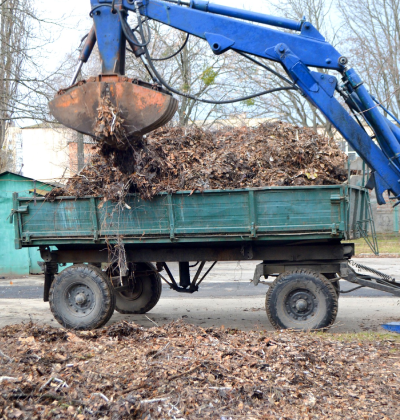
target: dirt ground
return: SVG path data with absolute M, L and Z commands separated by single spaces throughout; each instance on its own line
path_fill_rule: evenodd
M 183 320 L 147 329 L 132 323 L 119 322 L 101 330 L 89 332 L 74 332 L 31 324 L 11 326 L 0 329 L 0 419 L 99 419 L 106 420 L 129 419 L 274 419 L 395 419 L 400 417 L 398 402 L 400 394 L 400 340 L 390 336 L 377 336 L 365 342 L 357 336 L 349 341 L 341 341 L 323 333 L 270 333 L 259 331 L 247 332 L 224 328 L 203 328 L 187 324 Z
M 217 327 L 236 328 L 247 331 L 256 330 L 262 330 L 273 331 L 273 327 L 269 322 L 265 312 L 264 303 L 264 297 L 207 298 L 193 298 L 179 296 L 175 298 L 162 298 L 155 308 L 145 315 L 123 315 L 115 312 L 107 325 L 118 323 L 124 320 L 135 323 L 143 327 L 150 327 L 154 325 L 152 321 L 160 325 L 181 319 L 201 327 Z M 357 298 L 343 298 L 339 304 L 339 312 L 336 322 L 330 331 L 338 333 L 369 331 L 382 331 L 381 324 L 400 320 L 400 299 L 392 298 L 366 298 L 361 297 Z M 0 299 L 1 310 L 0 327 L 21 323 L 28 323 L 32 321 L 41 325 L 47 325 L 58 328 L 59 324 L 54 319 L 50 311 L 48 303 L 44 303 L 41 299 Z
M 253 419 L 400 419 L 400 335 L 390 334 L 381 328 L 381 324 L 400 319 L 400 299 L 372 291 L 357 291 L 355 297 L 340 297 L 338 319 L 329 333 L 307 333 L 275 332 L 265 316 L 264 302 L 267 286 L 261 285 L 256 288 L 247 282 L 253 275 L 254 263 L 227 263 L 218 265 L 203 292 L 192 296 L 176 294 L 164 288 L 162 298 L 156 307 L 146 315 L 123 315 L 115 313 L 105 328 L 91 332 L 73 332 L 64 330 L 52 317 L 48 304 L 40 299 L 43 280 L 41 276 L 0 280 L 0 384 L 0 419 L 75 419 L 79 420 L 160 419 L 216 419 L 220 420 Z M 400 265 L 398 260 L 380 258 L 364 263 L 399 278 Z
M 168 286 L 164 285 L 159 303 L 147 315 L 121 315 L 116 311 L 107 325 L 118 323 L 124 320 L 146 327 L 154 326 L 153 321 L 160 325 L 181 319 L 203 328 L 216 327 L 236 328 L 244 331 L 259 330 L 273 331 L 273 327 L 269 322 L 265 312 L 265 296 L 268 286 L 262 285 L 255 287 L 248 281 L 252 278 L 256 262 L 235 263 L 218 263 L 199 292 L 192 295 L 182 294 L 169 290 Z M 393 321 L 400 321 L 400 299 L 385 293 L 368 289 L 363 289 L 340 297 L 338 318 L 330 331 L 339 333 L 367 331 L 384 331 L 379 325 Z M 33 322 L 54 327 L 60 327 L 51 314 L 48 303 L 42 301 L 43 276 L 29 276 L 29 278 L 10 279 L 0 280 L 0 328 L 12 324 Z M 364 259 L 356 260 L 400 279 L 400 259 L 394 258 Z M 342 289 L 354 287 L 350 284 L 343 282 Z M 7 296 L 1 291 L 12 290 Z M 174 274 L 178 267 L 171 265 Z

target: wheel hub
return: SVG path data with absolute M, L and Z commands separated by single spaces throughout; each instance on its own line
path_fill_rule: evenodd
M 66 298 L 69 310 L 77 315 L 86 315 L 91 312 L 95 305 L 95 297 L 92 290 L 87 285 L 75 283 L 71 285 L 67 291 Z
M 306 310 L 308 306 L 308 302 L 304 299 L 298 299 L 296 303 L 296 309 L 301 312 Z
M 307 320 L 315 314 L 318 304 L 316 297 L 309 290 L 305 289 L 296 289 L 287 295 L 285 302 L 285 307 L 287 312 L 290 316 L 296 320 Z
M 122 296 L 124 296 L 125 299 L 133 301 L 136 300 L 142 295 L 143 291 L 143 278 L 141 277 L 137 277 L 139 278 L 133 279 L 133 283 L 131 289 L 120 292 Z
M 86 297 L 85 293 L 81 292 L 82 293 L 78 293 L 75 298 L 75 303 L 80 306 L 84 305 L 87 301 L 87 295 Z

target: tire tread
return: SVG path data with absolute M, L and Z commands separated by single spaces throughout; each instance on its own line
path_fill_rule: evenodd
M 285 277 L 290 274 L 301 274 L 310 275 L 318 278 L 328 289 L 330 294 L 333 299 L 333 307 L 331 313 L 331 318 L 328 324 L 324 329 L 328 328 L 334 323 L 337 316 L 338 310 L 338 296 L 336 291 L 334 287 L 330 281 L 326 277 L 319 273 L 314 272 L 310 270 L 302 269 L 298 269 L 296 270 L 282 273 L 277 277 L 267 291 L 265 304 L 266 310 L 267 315 L 270 322 L 276 330 L 283 328 L 278 325 L 273 316 L 271 312 L 271 300 L 273 291 L 277 285 L 285 282 Z
M 152 292 L 151 298 L 142 308 L 135 310 L 127 310 L 119 308 L 116 304 L 115 310 L 122 314 L 143 314 L 148 312 L 155 307 L 159 300 L 161 296 L 162 289 L 162 285 L 160 277 L 156 271 L 154 265 L 149 263 L 144 263 L 149 267 L 154 270 L 154 274 L 151 275 L 155 277 L 155 280 L 151 280 L 151 284 Z
M 51 312 L 57 321 L 66 328 L 72 328 L 77 330 L 94 329 L 99 328 L 107 323 L 113 314 L 115 307 L 115 295 L 113 292 L 113 288 L 109 280 L 100 269 L 94 266 L 85 264 L 75 264 L 62 271 L 56 277 L 52 283 L 50 290 L 49 300 Z M 65 274 L 72 270 L 88 270 L 93 272 L 105 281 L 100 283 L 103 294 L 106 298 L 104 307 L 102 311 L 99 315 L 96 321 L 86 326 L 78 327 L 72 326 L 65 322 L 64 318 L 62 316 L 58 311 L 54 304 L 54 290 L 62 281 Z

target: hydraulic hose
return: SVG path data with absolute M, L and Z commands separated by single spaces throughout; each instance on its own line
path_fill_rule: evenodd
M 152 71 L 155 75 L 162 85 L 170 91 L 178 95 L 194 100 L 205 103 L 212 104 L 229 104 L 246 100 L 261 96 L 263 95 L 285 90 L 297 90 L 293 86 L 287 87 L 281 87 L 267 90 L 254 94 L 230 100 L 221 101 L 217 101 L 204 99 L 188 94 L 179 91 L 170 86 L 163 78 L 154 66 L 146 46 L 145 50 L 145 54 L 149 65 Z
M 153 61 L 159 61 L 166 60 L 175 56 L 181 52 L 188 42 L 189 34 L 180 49 L 170 56 L 162 59 L 151 59 L 147 46 L 151 40 L 151 31 L 147 20 L 145 20 L 148 36 L 146 41 L 143 29 L 143 23 L 140 16 L 139 7 L 136 1 L 136 11 L 138 19 L 139 32 L 141 37 L 142 43 L 137 42 L 132 35 L 132 30 L 123 15 L 125 12 L 118 9 L 114 9 L 114 2 L 111 4 L 104 4 L 97 6 L 91 10 L 90 15 L 93 18 L 93 12 L 98 8 L 106 6 L 118 12 L 123 32 L 129 43 L 144 49 L 145 55 L 149 66 L 151 70 L 163 86 L 170 91 L 178 95 L 186 98 L 204 103 L 213 104 L 229 104 L 244 101 L 275 92 L 289 90 L 297 90 L 290 80 L 285 78 L 278 73 L 254 59 L 253 59 L 245 54 L 240 53 L 240 54 L 276 75 L 291 85 L 287 87 L 280 87 L 266 90 L 253 94 L 229 100 L 217 101 L 204 99 L 179 91 L 168 84 L 154 66 Z

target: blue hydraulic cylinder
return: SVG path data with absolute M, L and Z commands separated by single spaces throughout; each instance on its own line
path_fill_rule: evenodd
M 282 45 L 276 47 L 276 51 L 280 58 L 283 65 L 289 74 L 306 97 L 316 106 L 351 145 L 372 170 L 376 171 L 377 175 L 377 193 L 380 203 L 384 203 L 382 195 L 383 191 L 390 190 L 395 194 L 393 195 L 400 197 L 400 171 L 385 155 L 383 151 L 372 141 L 370 137 L 356 122 L 336 99 L 327 92 L 325 87 L 315 78 L 307 67 L 287 47 Z
M 368 126 L 374 131 L 371 123 L 369 121 L 373 119 L 369 112 L 371 111 L 367 110 L 363 111 L 364 107 L 355 91 L 352 93 L 349 98 L 346 102 L 348 106 L 367 122 Z M 392 152 L 387 143 L 378 136 L 375 136 L 382 150 L 388 158 L 391 156 Z M 390 121 L 385 121 L 388 123 Z M 389 126 L 391 129 L 390 123 Z
M 139 9 L 142 15 L 203 39 L 207 39 L 207 35 L 224 37 L 229 44 L 231 49 L 251 54 L 278 62 L 274 49 L 278 43 L 284 43 L 291 46 L 291 50 L 295 52 L 307 66 L 338 70 L 342 72 L 344 68 L 339 61 L 341 54 L 330 44 L 325 42 L 321 34 L 310 24 L 304 23 L 301 34 L 282 31 L 266 26 L 258 25 L 213 13 L 208 13 L 202 10 L 179 6 L 169 2 L 154 0 L 143 0 L 143 6 Z M 135 7 L 130 0 L 122 0 L 123 7 L 127 10 L 135 11 Z M 270 24 L 277 24 L 285 19 L 271 17 Z M 300 22 L 287 20 L 290 25 L 294 24 L 300 27 Z M 269 16 L 259 15 L 268 20 Z M 226 8 L 232 11 L 237 9 Z M 245 14 L 248 11 L 239 11 Z
M 80 53 L 79 60 L 85 63 L 87 62 L 89 58 L 96 43 L 96 34 L 95 27 L 93 26 L 90 31 L 88 35 L 85 43 Z
M 387 123 L 389 127 L 399 143 L 400 145 L 400 128 L 392 122 L 388 120 L 387 119 Z
M 233 8 L 213 3 L 203 0 L 191 0 L 190 5 L 191 8 L 207 12 L 255 22 L 292 30 L 300 31 L 301 29 L 302 22 L 296 21 L 289 19 L 268 15 L 263 14 L 251 11 Z
M 360 100 L 365 117 L 368 121 L 375 132 L 383 149 L 390 152 L 388 158 L 392 162 L 400 169 L 400 145 L 398 141 L 389 126 L 385 117 L 380 112 L 372 98 L 365 87 L 364 87 L 361 79 L 353 69 L 349 69 L 345 73 L 352 87 Z
M 116 74 L 125 75 L 125 61 L 126 39 L 123 33 L 119 14 L 112 11 L 111 5 L 100 2 L 95 0 L 91 0 L 91 5 L 93 10 L 92 14 L 96 30 L 96 35 L 102 66 L 102 74 Z M 115 5 L 115 7 L 121 7 L 116 5 Z
M 350 95 L 352 100 L 346 102 L 356 113 L 360 112 L 363 108 L 363 106 L 359 99 L 359 98 L 355 92 Z M 393 123 L 384 116 L 386 123 L 394 135 L 396 139 L 400 145 L 400 128 Z M 389 158 L 391 151 L 386 142 L 382 141 L 377 135 L 377 139 L 382 149 Z M 373 117 L 369 115 L 370 111 L 366 110 L 367 111 L 361 111 L 363 115 L 365 115 L 365 119 L 368 124 L 371 118 Z M 353 105 L 356 104 L 356 106 Z
M 395 125 L 393 122 L 386 118 L 386 121 L 399 143 L 400 145 L 400 130 L 399 126 Z M 374 101 L 379 107 L 399 124 L 400 124 L 400 121 L 387 109 L 375 98 L 371 95 L 371 96 Z

